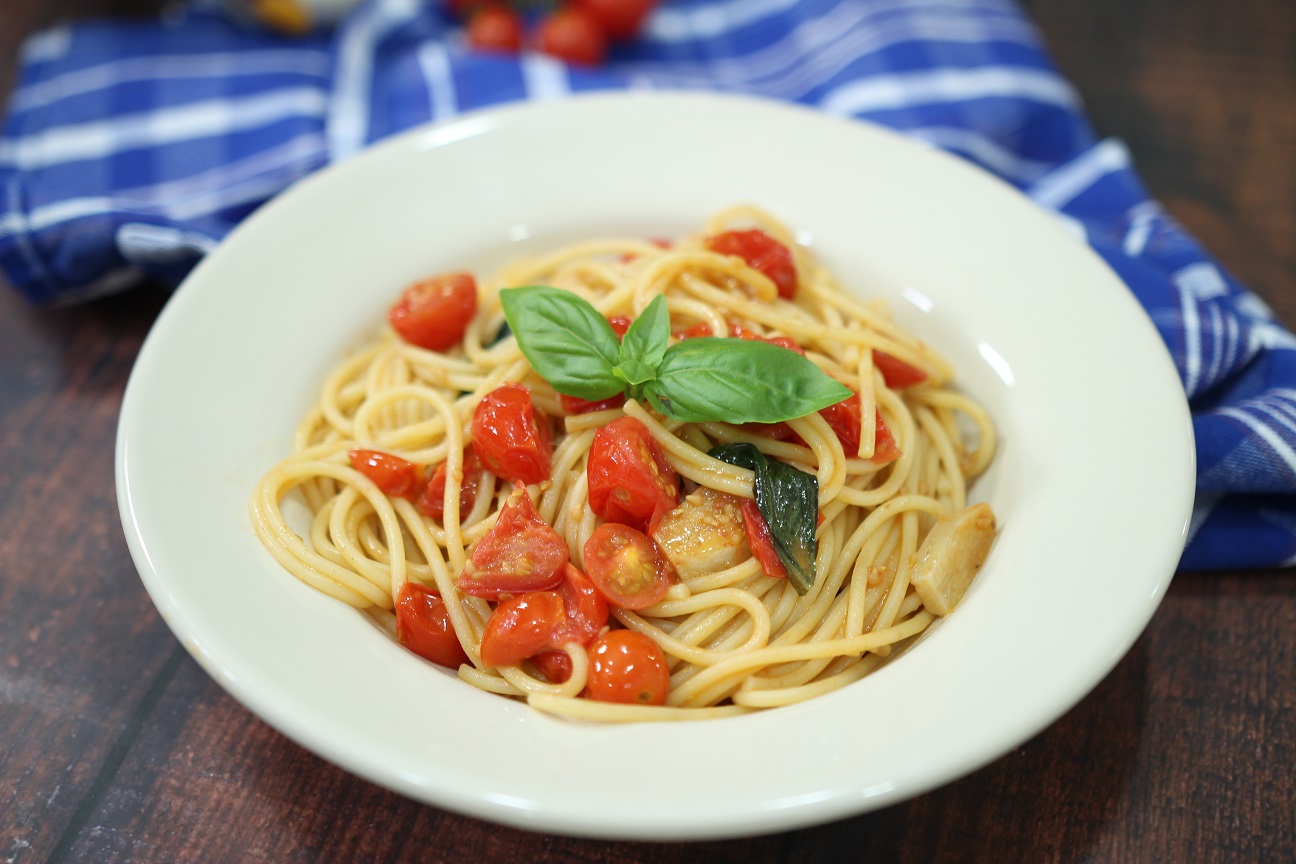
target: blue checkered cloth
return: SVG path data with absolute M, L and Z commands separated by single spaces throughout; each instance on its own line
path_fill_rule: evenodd
M 773 97 L 883 124 L 957 154 L 994 173 L 1068 221 L 1125 281 L 1149 314 L 1173 356 L 1193 411 L 1198 453 L 1197 502 L 1182 567 L 1195 570 L 1287 566 L 1296 554 L 1296 343 L 1260 300 L 1233 279 L 1148 196 L 1121 142 L 1095 138 L 1076 93 L 1054 68 L 1035 29 L 1016 4 L 1001 0 L 663 0 L 637 42 L 615 47 L 605 67 L 572 69 L 544 56 L 494 57 L 468 52 L 461 29 L 430 0 L 366 0 L 333 29 L 293 40 L 237 24 L 198 1 L 162 21 L 89 23 L 39 33 L 26 43 L 0 146 L 0 263 L 13 286 L 35 304 L 70 302 L 129 287 L 145 277 L 177 281 L 257 205 L 297 179 L 399 130 L 488 105 L 597 89 L 644 87 L 729 91 Z

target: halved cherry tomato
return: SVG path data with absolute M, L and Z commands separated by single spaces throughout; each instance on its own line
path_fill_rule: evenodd
M 873 363 L 881 374 L 887 386 L 893 389 L 901 389 L 919 384 L 927 380 L 928 376 L 925 371 L 909 363 L 884 352 L 874 349 L 872 353 Z
M 861 399 L 858 393 L 854 393 L 851 397 L 821 410 L 821 414 L 836 434 L 841 443 L 847 458 L 856 458 L 859 449 L 861 433 Z
M 570 640 L 588 645 L 607 625 L 609 614 L 607 601 L 588 577 L 572 564 L 567 563 L 564 578 L 557 590 L 563 601 L 568 623 L 560 635 L 559 645 Z
M 419 482 L 421 473 L 419 466 L 393 454 L 375 450 L 356 449 L 348 452 L 349 459 L 353 467 L 377 485 L 384 494 L 394 497 L 403 497 L 415 491 Z
M 584 562 L 589 579 L 609 602 L 621 608 L 635 610 L 644 608 L 660 601 L 668 591 L 672 578 L 668 563 L 651 539 L 636 529 L 626 525 L 609 522 L 596 528 L 584 546 Z
M 572 669 L 571 660 L 565 651 L 557 650 L 548 650 L 535 655 L 530 658 L 531 662 L 542 675 L 551 683 L 560 684 L 565 682 L 571 677 Z
M 444 501 L 448 470 L 447 463 L 441 463 L 436 469 L 416 504 L 419 511 L 438 521 L 444 520 Z M 482 464 L 471 446 L 464 450 L 462 465 L 462 480 L 459 497 L 459 511 L 461 517 L 468 513 L 475 503 L 477 490 L 483 473 Z
M 741 506 L 744 525 L 749 547 L 765 575 L 776 578 L 788 578 L 786 568 L 774 548 L 772 537 L 768 524 L 754 500 L 750 499 L 742 499 Z
M 495 608 L 484 629 L 480 649 L 482 663 L 487 668 L 517 663 L 540 652 L 557 647 L 555 640 L 566 621 L 562 598 L 555 591 L 534 591 L 501 601 Z
M 552 432 L 548 418 L 534 408 L 529 390 L 520 384 L 506 384 L 486 394 L 475 410 L 472 421 L 472 441 L 474 449 L 485 466 L 499 477 L 529 484 L 539 483 L 549 477 L 552 452 Z
M 412 652 L 441 666 L 456 668 L 469 660 L 451 624 L 443 601 L 439 594 L 418 583 L 406 581 L 398 594 L 396 605 L 397 635 L 398 642 Z
M 467 42 L 474 50 L 491 53 L 518 54 L 522 47 L 524 25 L 521 16 L 515 11 L 505 6 L 488 3 L 473 14 L 466 29 Z
M 574 415 L 594 412 L 621 406 L 625 401 L 626 395 L 623 393 L 601 400 L 590 401 L 560 393 L 560 403 L 565 415 Z
M 715 335 L 709 323 L 705 322 L 699 322 L 672 334 L 677 340 L 684 340 L 692 338 L 709 337 Z
M 749 329 L 737 324 L 730 323 L 730 336 L 737 338 L 764 342 L 788 349 L 802 356 L 806 356 L 805 350 L 794 340 L 787 336 L 764 337 Z
M 624 315 L 616 315 L 607 317 L 608 322 L 619 339 L 624 337 L 632 323 L 632 319 Z
M 389 312 L 389 323 L 406 342 L 433 351 L 444 351 L 460 342 L 467 327 L 477 310 L 477 287 L 474 277 L 467 273 L 447 273 L 416 283 L 408 288 Z
M 609 630 L 586 649 L 590 662 L 585 696 L 593 700 L 607 702 L 652 705 L 664 705 L 669 692 L 669 669 L 665 653 L 659 645 L 650 638 L 636 631 L 625 629 Z
M 459 590 L 467 594 L 494 600 L 506 595 L 557 588 L 562 581 L 565 567 L 569 559 L 569 550 L 566 541 L 539 516 L 524 485 L 519 481 L 498 515 L 496 522 L 477 543 L 457 582 Z
M 587 463 L 588 498 L 592 511 L 605 522 L 618 522 L 648 531 L 665 513 L 678 504 L 678 477 L 659 446 L 641 421 L 625 415 L 597 430 L 592 442 Z
M 750 267 L 766 275 L 777 286 L 779 297 L 792 300 L 796 295 L 797 277 L 793 256 L 788 248 L 765 232 L 757 229 L 722 232 L 707 239 L 707 246 L 713 251 L 742 258 Z
M 605 33 L 613 40 L 628 40 L 635 36 L 647 16 L 655 5 L 657 0 L 572 0 L 573 5 L 588 11 L 602 26 Z
M 607 38 L 601 25 L 590 13 L 583 9 L 569 6 L 558 9 L 540 22 L 536 32 L 536 42 L 540 51 L 573 64 L 592 66 L 603 62 L 607 47 Z
M 874 454 L 870 461 L 879 464 L 886 464 L 899 458 L 903 454 L 891 431 L 879 411 L 876 415 Z

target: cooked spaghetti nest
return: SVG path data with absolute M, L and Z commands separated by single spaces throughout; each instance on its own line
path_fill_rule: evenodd
M 954 606 L 984 557 L 984 548 L 958 561 L 968 519 L 968 484 L 988 467 L 995 450 L 995 430 L 983 407 L 951 386 L 953 367 L 928 346 L 895 323 L 885 302 L 849 293 L 771 216 L 746 206 L 719 213 L 698 233 L 664 247 L 634 238 L 584 242 L 506 267 L 479 291 L 479 307 L 459 346 L 440 354 L 406 344 L 388 326 L 334 368 L 292 439 L 292 453 L 261 479 L 250 506 L 256 533 L 274 558 L 302 582 L 369 615 L 395 636 L 394 601 L 406 580 L 421 582 L 445 598 L 448 616 L 470 662 L 457 670 L 462 681 L 557 714 L 600 721 L 709 717 L 789 704 L 836 690 L 868 674 Z M 478 648 L 493 604 L 458 592 L 455 583 L 474 545 L 491 527 L 512 486 L 485 472 L 470 512 L 456 512 L 464 452 L 474 408 L 487 392 L 511 381 L 528 387 L 536 407 L 558 421 L 550 479 L 528 489 L 539 513 L 568 543 L 573 564 L 582 568 L 582 547 L 600 522 L 588 505 L 585 465 L 594 431 L 625 413 L 642 421 L 682 480 L 681 496 L 701 486 L 747 499 L 753 496 L 753 473 L 706 455 L 718 443 L 751 442 L 766 455 L 817 476 L 820 518 L 814 584 L 802 596 L 787 579 L 767 577 L 753 556 L 723 570 L 682 575 L 661 602 L 637 612 L 612 608 L 613 625 L 646 633 L 665 650 L 671 674 L 666 706 L 617 705 L 582 699 L 587 663 L 583 647 L 567 645 L 573 673 L 564 684 L 549 683 L 530 663 L 484 669 Z M 790 421 L 797 443 L 722 422 L 690 424 L 673 421 L 632 400 L 611 410 L 564 416 L 559 395 L 531 369 L 512 336 L 496 339 L 503 325 L 499 288 L 541 283 L 575 292 L 605 315 L 637 316 L 658 293 L 667 296 L 673 333 L 701 323 L 723 337 L 734 323 L 763 336 L 790 336 L 823 371 L 860 394 L 862 422 L 858 452 L 849 452 L 818 413 Z M 389 498 L 347 461 L 353 448 L 381 449 L 426 466 L 448 463 L 445 525 L 430 519 L 405 498 Z M 799 281 L 795 301 L 782 299 L 770 279 L 738 258 L 709 251 L 704 238 L 735 227 L 759 227 L 793 251 Z M 875 349 L 919 368 L 927 380 L 903 389 L 889 389 L 874 362 Z M 876 409 L 892 432 L 902 455 L 885 465 L 874 462 Z M 949 526 L 937 550 L 923 547 L 935 525 Z M 986 534 L 986 508 L 981 504 L 977 532 Z

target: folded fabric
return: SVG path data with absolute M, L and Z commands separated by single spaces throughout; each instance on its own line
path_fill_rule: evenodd
M 1075 90 L 1057 73 L 1026 15 L 1008 0 L 663 0 L 637 41 L 616 47 L 601 68 L 569 68 L 543 55 L 487 56 L 466 50 L 462 32 L 435 2 L 366 0 L 331 31 L 290 39 L 240 25 L 197 2 L 164 21 L 90 23 L 43 32 L 26 43 L 0 149 L 0 264 L 13 285 L 34 303 L 72 302 L 134 285 L 144 276 L 176 281 L 257 205 L 306 174 L 402 129 L 491 104 L 599 89 L 642 87 L 733 91 L 792 101 L 882 124 L 961 156 L 1008 181 L 1068 222 L 1119 274 L 1145 308 L 1173 355 L 1193 412 L 1198 452 L 1197 503 L 1181 567 L 1197 569 L 1286 566 L 1296 560 L 1296 342 L 1259 300 L 1220 268 L 1144 191 L 1120 142 L 1095 139 Z

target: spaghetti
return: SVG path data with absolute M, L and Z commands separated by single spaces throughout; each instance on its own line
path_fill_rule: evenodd
M 968 506 L 968 484 L 988 467 L 995 449 L 994 426 L 980 405 L 951 387 L 952 366 L 892 320 L 884 303 L 862 301 L 846 291 L 771 217 L 750 207 L 718 214 L 699 234 L 666 244 L 627 239 L 583 243 L 508 267 L 478 292 L 456 344 L 437 352 L 408 343 L 390 327 L 336 366 L 293 438 L 292 453 L 262 478 L 250 506 L 257 536 L 279 563 L 303 582 L 367 614 L 396 637 L 398 601 L 407 582 L 425 586 L 441 598 L 463 681 L 560 715 L 599 721 L 703 718 L 789 704 L 837 689 L 864 676 L 955 606 L 986 555 L 995 525 L 986 505 Z M 670 583 L 660 599 L 639 610 L 612 605 L 609 627 L 646 634 L 663 651 L 670 681 L 664 705 L 617 704 L 582 698 L 593 673 L 591 658 L 580 638 L 560 643 L 562 675 L 534 658 L 492 667 L 483 661 L 483 635 L 508 592 L 478 596 L 459 590 L 515 490 L 526 484 L 526 501 L 563 542 L 572 566 L 584 569 L 587 545 L 603 521 L 591 506 L 590 453 L 599 430 L 626 416 L 634 419 L 678 480 L 678 497 L 645 528 L 669 562 Z M 609 319 L 636 320 L 659 294 L 667 298 L 672 344 L 692 336 L 734 336 L 791 347 L 854 394 L 845 414 L 826 409 L 776 423 L 687 422 L 665 415 L 651 400 L 573 400 L 536 373 L 505 324 L 498 291 L 505 287 L 540 284 L 571 291 Z M 817 500 L 811 584 L 793 584 L 732 516 L 714 559 L 672 549 L 671 527 L 695 511 L 739 513 L 755 497 L 753 469 L 714 456 L 718 448 L 746 443 L 764 459 L 811 477 Z M 548 476 L 514 484 L 477 460 L 472 421 L 489 395 L 511 385 L 525 387 L 541 424 L 555 424 Z M 714 238 L 741 230 L 759 232 L 791 255 L 793 291 L 786 291 L 786 275 L 722 247 Z M 389 454 L 418 467 L 413 490 L 394 495 L 355 463 L 356 451 Z M 435 519 L 420 498 L 435 467 Z M 696 539 L 697 519 L 683 533 Z

